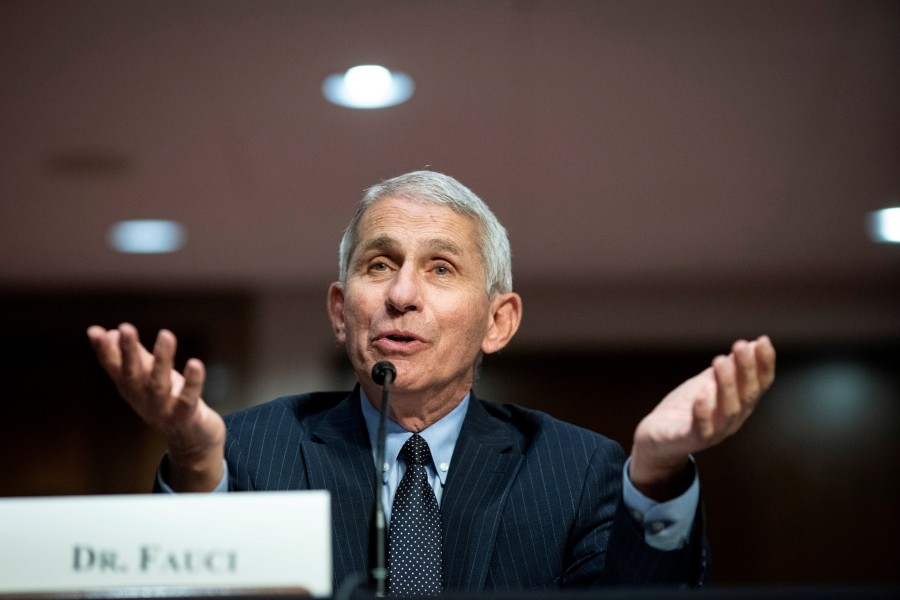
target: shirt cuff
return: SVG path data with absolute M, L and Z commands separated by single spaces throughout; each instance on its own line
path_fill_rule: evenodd
M 178 494 L 166 482 L 164 478 L 165 463 L 157 470 L 156 481 L 159 491 L 168 494 Z M 228 491 L 228 485 L 229 481 L 228 476 L 228 469 L 227 462 L 223 458 L 223 474 L 218 484 L 210 493 L 220 493 Z
M 699 500 L 699 480 L 696 467 L 692 457 L 691 462 L 694 469 L 694 477 L 690 486 L 682 495 L 665 502 L 657 502 L 647 497 L 637 490 L 629 478 L 630 457 L 625 463 L 623 475 L 623 501 L 629 513 L 643 527 L 645 542 L 650 546 L 658 550 L 667 551 L 675 550 L 683 547 L 689 538 Z

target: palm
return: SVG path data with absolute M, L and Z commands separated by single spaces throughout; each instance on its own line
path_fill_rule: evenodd
M 631 474 L 634 484 L 651 486 L 674 479 L 687 463 L 689 456 L 713 446 L 738 431 L 753 411 L 758 400 L 775 378 L 775 351 L 768 337 L 763 336 L 751 342 L 740 340 L 733 345 L 731 354 L 717 356 L 709 368 L 675 388 L 639 424 L 635 432 L 632 454 Z
M 205 403 L 201 396 L 205 375 L 204 365 L 198 360 L 192 359 L 187 362 L 183 374 L 172 368 L 177 344 L 174 334 L 164 330 L 159 333 L 152 353 L 139 343 L 136 328 L 124 323 L 117 329 L 108 331 L 98 326 L 89 327 L 88 334 L 101 364 L 113 381 L 120 394 L 143 420 L 162 435 L 166 441 L 170 463 L 185 467 L 185 473 L 195 472 L 202 465 L 203 477 L 192 477 L 202 489 L 214 485 L 221 470 L 226 428 L 222 417 Z M 193 483 L 189 481 L 186 487 L 192 487 Z

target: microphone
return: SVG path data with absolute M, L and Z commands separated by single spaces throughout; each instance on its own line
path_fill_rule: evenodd
M 389 389 L 396 377 L 396 369 L 393 364 L 387 361 L 380 361 L 373 366 L 371 374 L 373 381 L 377 384 L 382 386 L 382 396 L 377 441 L 375 467 L 375 493 L 370 546 L 371 582 L 376 597 L 385 597 L 387 580 L 387 552 L 386 519 L 383 504 L 382 490 L 383 482 L 383 467 L 385 460 L 386 422 L 389 406 Z
M 388 361 L 380 361 L 373 366 L 371 374 L 375 383 L 382 386 L 389 385 L 396 379 L 396 369 L 392 363 Z

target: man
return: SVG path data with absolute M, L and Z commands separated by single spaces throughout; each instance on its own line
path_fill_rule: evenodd
M 390 360 L 398 372 L 392 388 L 385 471 L 380 485 L 390 521 L 406 519 L 403 503 L 405 474 L 422 471 L 405 448 L 423 441 L 429 501 L 440 506 L 436 584 L 412 584 L 412 593 L 436 591 L 427 585 L 453 590 L 516 590 L 618 584 L 703 584 L 708 573 L 692 454 L 716 444 L 739 429 L 774 378 L 775 352 L 768 337 L 734 343 L 730 354 L 716 357 L 711 366 L 674 390 L 637 426 L 629 462 L 617 443 L 532 410 L 480 401 L 471 390 L 481 354 L 502 350 L 516 333 L 522 314 L 522 301 L 512 290 L 509 243 L 504 229 L 480 198 L 451 177 L 423 170 L 389 180 L 368 190 L 340 245 L 340 280 L 328 288 L 327 309 L 337 339 L 344 344 L 360 384 L 350 393 L 318 393 L 282 398 L 223 419 L 202 401 L 203 363 L 189 359 L 182 375 L 173 369 L 176 339 L 170 331 L 159 332 L 152 353 L 139 344 L 136 328 L 126 323 L 111 331 L 93 325 L 87 332 L 102 364 L 125 399 L 144 420 L 164 436 L 168 449 L 157 487 L 179 492 L 326 488 L 332 492 L 335 584 L 368 568 L 367 549 L 375 481 L 373 450 L 381 388 L 370 375 L 375 362 Z M 391 591 L 401 591 L 400 559 L 391 558 Z M 392 540 L 391 555 L 403 552 Z

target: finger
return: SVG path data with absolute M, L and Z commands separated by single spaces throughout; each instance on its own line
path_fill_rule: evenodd
M 756 344 L 739 339 L 733 346 L 733 354 L 736 367 L 736 372 L 738 399 L 742 404 L 752 406 L 761 394 L 754 348 Z
M 774 380 L 775 376 L 776 352 L 772 343 L 768 336 L 764 335 L 757 339 L 755 350 L 755 354 L 757 363 L 758 376 L 762 392 L 770 387 Z
M 696 399 L 692 407 L 694 426 L 697 433 L 704 443 L 709 443 L 713 438 L 715 434 L 714 413 L 715 405 L 713 392 L 701 396 Z
M 187 399 L 198 400 L 202 394 L 202 390 L 205 379 L 205 367 L 201 360 L 195 359 L 190 359 L 186 364 L 184 373 L 185 379 L 185 384 L 181 396 Z
M 184 382 L 179 394 L 175 418 L 178 419 L 186 419 L 193 413 L 199 403 L 205 378 L 205 369 L 204 364 L 200 360 L 192 358 L 187 363 L 183 372 L 184 378 Z
M 94 325 L 88 328 L 87 333 L 89 340 L 101 366 L 112 376 L 119 372 L 121 364 L 121 355 L 119 347 L 119 331 L 114 329 L 110 331 L 96 325 Z
M 738 395 L 735 361 L 733 355 L 729 356 L 720 355 L 713 360 L 713 368 L 717 385 L 716 394 L 716 415 L 721 419 L 727 422 L 731 420 L 742 411 Z
M 158 334 L 153 350 L 154 359 L 151 370 L 149 383 L 157 398 L 168 398 L 171 393 L 172 386 L 171 373 L 174 366 L 174 359 L 177 347 L 177 341 L 173 333 L 167 330 L 161 330 Z
M 142 371 L 141 350 L 137 329 L 132 325 L 128 323 L 122 323 L 119 327 L 119 346 L 121 354 L 121 368 L 123 376 L 127 379 L 136 379 Z
M 100 326 L 96 325 L 90 325 L 86 331 L 87 335 L 92 346 L 96 346 L 102 342 L 107 333 L 106 329 Z

